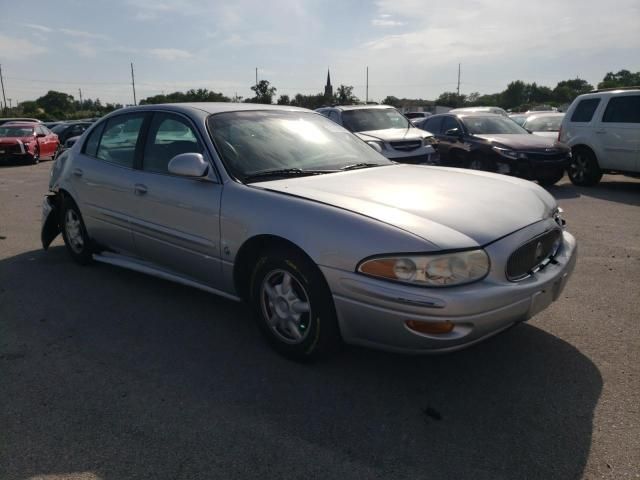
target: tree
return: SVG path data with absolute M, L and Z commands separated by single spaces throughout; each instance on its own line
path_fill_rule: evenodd
M 394 96 L 387 96 L 387 97 L 383 99 L 382 104 L 387 105 L 393 106 L 397 108 L 401 105 L 400 99 Z
M 604 77 L 602 82 L 598 83 L 598 88 L 612 88 L 621 87 L 640 86 L 640 72 L 633 73 L 628 70 L 623 69 L 616 73 L 608 72 Z
M 74 97 L 65 93 L 51 90 L 47 92 L 47 94 L 39 98 L 35 101 L 38 107 L 42 108 L 48 115 L 60 118 L 64 118 L 66 114 L 71 113 L 74 109 Z
M 348 105 L 358 103 L 359 99 L 353 94 L 353 86 L 349 86 L 341 84 L 337 89 L 335 97 L 336 97 L 336 102 L 340 105 Z
M 435 101 L 436 105 L 447 106 L 453 108 L 458 108 L 463 107 L 466 99 L 466 96 L 462 94 L 459 95 L 455 92 L 444 92 Z
M 510 109 L 528 102 L 527 90 L 527 86 L 522 80 L 517 80 L 508 84 L 507 89 L 501 94 L 502 106 L 504 108 Z
M 275 87 L 270 86 L 270 82 L 266 80 L 260 80 L 258 84 L 251 87 L 251 91 L 252 89 L 256 95 L 252 100 L 251 98 L 251 103 L 271 104 L 274 96 L 277 90 Z
M 22 113 L 25 115 L 36 115 L 40 113 L 41 111 L 36 102 L 37 101 L 25 101 L 20 103 L 20 107 L 22 108 Z
M 165 94 L 157 95 L 143 99 L 139 102 L 140 105 L 149 104 L 171 103 L 186 102 L 227 102 L 231 100 L 221 93 L 216 92 L 200 88 L 202 89 L 191 89 L 185 92 L 181 92 L 177 91 L 166 95 Z
M 291 101 L 289 95 L 285 95 L 281 95 L 280 96 L 277 102 L 278 105 L 290 105 L 291 103 Z
M 290 100 L 290 105 L 295 106 L 311 109 L 313 110 L 320 107 L 327 105 L 326 99 L 323 93 L 319 93 L 314 95 L 305 95 L 298 93 Z
M 560 104 L 572 102 L 574 98 L 581 94 L 586 93 L 593 90 L 593 86 L 583 79 L 578 78 L 559 82 L 553 90 L 553 97 L 554 101 Z

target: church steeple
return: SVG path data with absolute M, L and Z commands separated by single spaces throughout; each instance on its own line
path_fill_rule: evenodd
M 325 86 L 324 93 L 325 99 L 329 99 L 333 97 L 333 88 L 331 84 L 330 73 L 329 69 L 328 68 L 327 75 L 327 82 Z

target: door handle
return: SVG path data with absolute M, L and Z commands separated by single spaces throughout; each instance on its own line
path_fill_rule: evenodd
M 73 168 L 72 174 L 77 177 L 82 177 L 83 175 L 83 171 L 81 169 L 77 168 L 75 168 L 74 170 Z
M 135 184 L 134 189 L 135 194 L 138 195 L 143 195 L 147 193 L 147 188 L 145 185 L 141 184 Z

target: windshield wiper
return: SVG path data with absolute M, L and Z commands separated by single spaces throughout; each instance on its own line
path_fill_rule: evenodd
M 346 166 L 341 168 L 340 170 L 344 171 L 351 170 L 381 166 L 381 164 L 376 163 L 372 163 L 362 162 L 361 163 L 357 163 L 349 165 Z
M 245 176 L 244 181 L 247 182 L 268 178 L 281 177 L 293 177 L 315 175 L 334 172 L 336 170 L 311 170 L 296 168 L 288 168 L 284 169 L 279 169 L 260 171 Z

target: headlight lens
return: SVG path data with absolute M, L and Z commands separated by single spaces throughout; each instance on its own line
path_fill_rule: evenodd
M 432 145 L 436 145 L 438 144 L 438 140 L 433 136 L 423 137 L 423 145 L 425 146 Z
M 360 273 L 374 277 L 400 282 L 424 286 L 437 287 L 460 285 L 476 281 L 486 276 L 489 270 L 489 259 L 484 249 L 473 250 L 443 254 L 408 256 L 401 255 L 375 258 L 361 262 L 357 269 Z
M 563 216 L 563 209 L 559 207 L 557 207 L 554 211 L 552 215 L 554 220 L 562 229 L 566 229 L 566 221 Z
M 492 149 L 499 154 L 505 157 L 512 159 L 522 159 L 526 158 L 526 154 L 517 152 L 516 151 L 505 148 L 494 146 L 493 145 Z
M 376 141 L 370 140 L 372 141 L 366 141 L 366 143 L 379 153 L 383 153 L 381 152 L 385 149 L 384 144 L 383 142 Z

